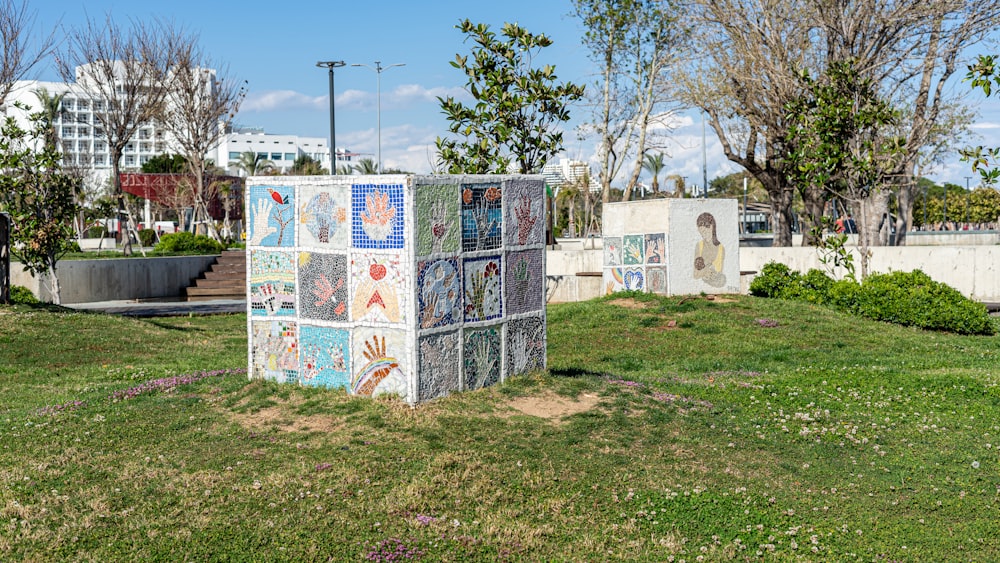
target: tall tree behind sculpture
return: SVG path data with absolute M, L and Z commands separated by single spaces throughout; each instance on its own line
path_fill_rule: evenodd
M 561 152 L 563 133 L 555 128 L 569 120 L 569 104 L 583 97 L 584 88 L 569 82 L 558 83 L 554 65 L 532 68 L 532 62 L 541 49 L 553 43 L 545 34 L 533 34 L 515 24 L 505 23 L 500 34 L 506 39 L 498 39 L 486 24 L 474 24 L 468 19 L 455 26 L 475 42 L 471 57 L 458 55 L 451 65 L 467 74 L 467 90 L 478 102 L 472 106 L 466 106 L 452 97 L 438 99 L 449 123 L 449 132 L 462 136 L 461 140 L 438 138 L 436 142 L 439 165 L 447 173 L 538 173 L 549 157 Z
M 623 199 L 628 200 L 638 180 L 650 140 L 649 132 L 657 117 L 672 109 L 671 102 L 674 98 L 670 73 L 671 67 L 687 55 L 688 28 L 679 21 L 679 9 L 673 1 L 639 0 L 623 0 L 616 2 L 601 0 L 574 0 L 575 15 L 581 20 L 585 28 L 583 39 L 593 61 L 599 65 L 600 75 L 591 94 L 593 108 L 593 123 L 588 124 L 599 137 L 599 163 L 598 180 L 602 187 L 602 202 L 610 202 L 611 184 L 631 156 L 633 165 L 624 189 Z M 666 126 L 660 119 L 659 127 Z
M 111 160 L 113 189 L 118 205 L 119 232 L 122 236 L 123 251 L 127 255 L 132 254 L 131 245 L 126 229 L 125 204 L 121 186 L 120 171 L 122 155 L 126 146 L 141 126 L 152 124 L 160 114 L 168 91 L 164 86 L 178 34 L 168 26 L 159 24 L 149 26 L 134 20 L 128 28 L 122 28 L 108 15 L 103 23 L 88 19 L 83 27 L 67 30 L 63 53 L 57 60 L 58 69 L 65 82 L 74 82 L 81 93 L 92 101 L 94 119 L 106 138 Z
M 208 225 L 208 234 L 215 239 L 219 238 L 208 210 L 208 202 L 217 195 L 216 184 L 205 184 L 206 153 L 217 145 L 226 134 L 246 93 L 245 83 L 228 77 L 226 68 L 215 68 L 198 47 L 196 37 L 178 35 L 173 50 L 172 62 L 166 84 L 166 99 L 158 120 L 172 136 L 188 166 L 188 172 L 194 177 L 195 220 L 192 225 L 200 223 Z

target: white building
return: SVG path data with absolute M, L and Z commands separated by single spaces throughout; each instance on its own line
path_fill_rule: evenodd
M 579 181 L 588 176 L 589 172 L 589 164 L 583 161 L 561 158 L 558 162 L 550 161 L 546 163 L 542 170 L 542 175 L 545 176 L 547 184 L 554 189 L 556 189 L 566 184 L 570 184 Z M 589 179 L 590 192 L 601 192 L 600 184 L 596 180 L 594 176 L 590 174 Z
M 262 129 L 248 128 L 238 128 L 224 136 L 218 146 L 207 155 L 219 166 L 226 169 L 229 174 L 238 175 L 238 168 L 229 164 L 239 160 L 241 153 L 254 152 L 258 157 L 270 161 L 281 174 L 289 171 L 298 157 L 305 155 L 319 162 L 323 168 L 330 169 L 330 153 L 327 139 L 322 137 L 303 137 L 292 135 L 266 134 Z

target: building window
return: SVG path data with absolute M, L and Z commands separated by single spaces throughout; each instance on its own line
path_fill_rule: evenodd
M 129 141 L 124 148 L 124 152 L 128 153 L 135 152 L 135 147 L 134 143 L 130 142 Z
M 77 109 L 80 110 L 85 110 L 89 109 L 89 103 L 88 101 L 84 99 L 79 99 L 81 100 L 77 100 Z
M 79 127 L 77 130 L 79 136 L 84 137 L 88 136 L 90 135 L 90 131 L 89 127 Z
M 256 152 L 256 157 L 259 159 L 267 159 L 268 157 L 268 153 L 258 152 L 257 154 Z
M 66 137 L 73 137 L 74 135 L 74 131 L 75 131 L 73 127 L 62 127 L 62 129 L 61 136 L 65 138 Z
M 72 98 L 66 98 L 64 97 L 62 101 L 62 108 L 65 110 L 70 110 L 74 109 L 74 101 L 76 101 Z
M 295 159 L 295 153 L 285 153 L 284 155 L 284 159 L 287 160 L 294 161 Z
M 229 159 L 235 161 L 236 161 L 240 159 L 241 153 L 239 152 L 229 152 Z
M 78 148 L 78 152 L 84 153 L 88 153 L 90 150 L 90 145 L 89 141 L 78 141 L 77 146 Z
M 123 164 L 126 166 L 131 167 L 135 165 L 135 157 L 132 155 L 126 155 L 123 160 Z
M 282 153 L 271 153 L 270 158 L 273 161 L 278 161 L 282 160 Z
M 103 100 L 95 100 L 93 106 L 94 111 L 101 112 L 99 111 L 104 111 L 104 104 Z

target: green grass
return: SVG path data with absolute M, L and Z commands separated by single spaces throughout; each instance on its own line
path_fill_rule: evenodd
M 247 381 L 242 372 L 210 376 L 171 388 L 167 377 L 246 367 L 245 315 L 141 320 L 20 306 L 0 309 L 0 560 L 259 560 L 296 561 L 391 560 L 401 552 L 423 561 L 744 561 L 1000 561 L 1000 340 L 996 337 L 962 337 L 866 321 L 807 304 L 745 297 L 730 299 L 630 297 L 549 306 L 549 371 L 518 377 L 499 387 L 454 395 L 413 409 L 391 398 L 359 399 L 334 391 Z M 111 396 L 151 381 L 161 386 L 123 400 Z

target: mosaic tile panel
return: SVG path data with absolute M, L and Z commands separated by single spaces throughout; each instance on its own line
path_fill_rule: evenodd
M 262 379 L 276 381 L 282 383 L 294 383 L 298 381 L 298 370 L 299 366 L 298 351 L 297 323 L 284 320 L 260 320 L 251 322 L 251 379 Z
M 604 268 L 602 281 L 605 295 L 609 295 L 615 292 L 624 290 L 624 275 L 623 268 L 619 267 L 612 268 Z
M 502 243 L 503 214 L 502 209 L 502 190 L 499 184 L 465 184 L 461 186 L 462 209 L 462 251 L 476 251 L 497 249 L 501 247 Z
M 511 315 L 541 310 L 544 306 L 544 288 L 545 280 L 544 257 L 545 249 L 535 249 L 522 251 L 508 252 L 506 256 L 506 278 L 504 284 L 504 289 L 506 293 L 506 315 Z
M 460 264 L 456 258 L 421 261 L 417 266 L 417 294 L 419 310 L 418 322 L 421 329 L 433 328 L 458 323 L 463 320 L 462 305 L 462 284 Z
M 668 294 L 668 286 L 667 267 L 646 267 L 646 281 L 647 289 L 649 292 L 661 294 Z
M 525 317 L 508 321 L 505 328 L 506 332 L 506 377 L 523 373 L 533 370 L 544 369 L 546 356 L 545 325 L 542 317 Z
M 400 184 L 353 184 L 352 189 L 352 243 L 354 248 L 365 249 L 401 249 L 404 245 L 404 186 Z
M 348 288 L 350 275 L 347 266 L 347 256 L 342 254 L 330 254 L 314 252 L 301 252 L 298 259 L 300 292 L 299 299 L 300 316 L 303 318 L 330 321 L 349 321 L 348 298 Z
M 349 388 L 351 384 L 350 360 L 351 356 L 350 331 L 345 329 L 306 325 L 300 325 L 300 336 L 299 334 L 301 364 L 300 369 L 300 382 L 304 385 L 337 388 Z
M 627 235 L 623 237 L 622 252 L 623 264 L 629 265 L 644 264 L 644 253 L 645 247 L 643 235 Z
M 500 318 L 503 313 L 502 303 L 501 258 L 497 256 L 465 259 L 462 266 L 464 303 L 465 308 L 464 317 L 465 322 L 475 322 Z
M 464 331 L 464 389 L 473 390 L 492 385 L 500 382 L 501 368 L 501 326 L 492 326 L 484 328 Z
M 294 198 L 294 187 L 274 185 L 272 186 L 252 186 L 249 190 L 249 215 L 247 241 L 248 246 L 267 246 L 290 247 L 295 245 L 294 228 L 293 224 L 295 211 Z
M 447 395 L 451 392 L 459 390 L 462 373 L 462 364 L 460 360 L 461 341 L 459 332 L 455 331 L 422 336 L 419 340 L 418 349 L 419 358 L 418 401 L 424 401 Z
M 352 292 L 351 319 L 355 321 L 374 321 L 394 323 L 405 322 L 405 292 L 404 277 L 399 256 L 395 254 L 380 254 L 372 253 L 365 255 L 355 254 L 352 265 L 351 280 L 353 285 Z
M 622 237 L 604 237 L 603 241 L 604 257 L 604 266 L 608 267 L 613 266 L 618 266 L 622 264 Z
M 341 185 L 302 185 L 299 190 L 300 203 L 298 224 L 299 228 L 298 239 L 300 246 L 327 248 L 346 251 L 350 246 L 350 223 L 348 222 L 350 210 L 350 186 L 343 184 Z
M 623 284 L 625 290 L 640 291 L 645 290 L 645 273 L 643 267 L 626 267 L 623 272 Z
M 655 233 L 645 235 L 645 256 L 647 264 L 666 264 L 666 248 L 665 233 Z
M 461 239 L 461 226 L 460 193 L 458 185 L 448 184 L 434 184 L 423 186 L 416 192 L 415 199 L 417 210 L 417 255 L 421 256 L 445 252 L 454 253 L 460 249 Z
M 516 245 L 521 246 L 525 245 L 544 244 L 545 226 L 545 208 L 544 185 L 535 182 L 512 180 L 505 183 L 503 192 L 504 204 L 504 221 L 506 232 L 506 242 L 507 246 Z
M 289 316 L 295 314 L 295 273 L 294 254 L 290 252 L 255 250 L 250 253 L 251 260 L 249 284 L 250 288 L 249 303 L 252 315 L 273 316 Z
M 351 381 L 351 389 L 354 394 L 372 396 L 384 393 L 396 394 L 408 401 L 408 377 L 406 373 L 407 357 L 406 334 L 403 330 L 365 327 L 355 327 L 352 336 L 353 375 Z

